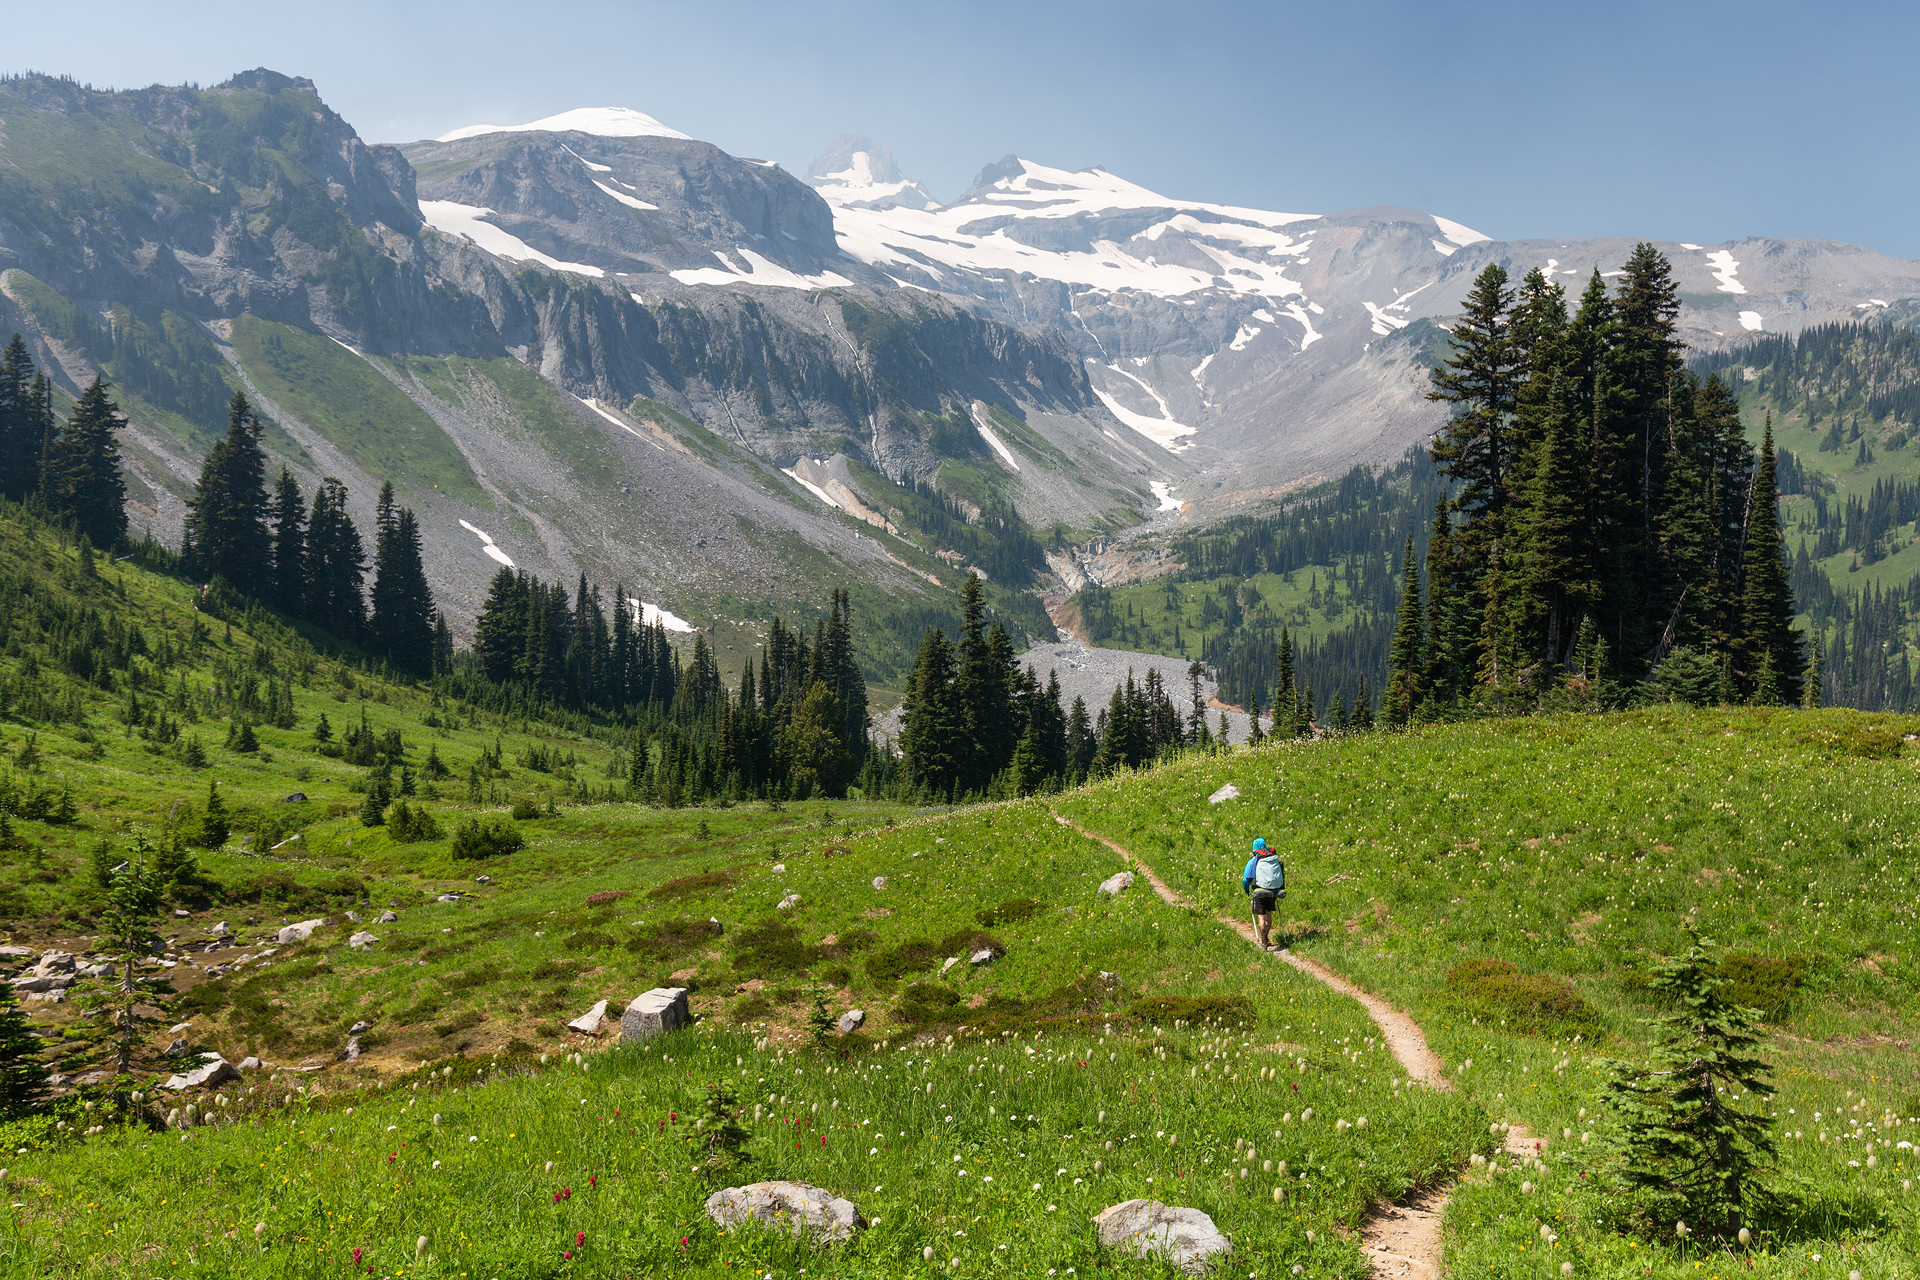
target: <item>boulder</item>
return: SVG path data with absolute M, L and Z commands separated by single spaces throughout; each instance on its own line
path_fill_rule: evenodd
M 231 936 L 233 932 L 229 925 L 226 921 L 220 921 L 210 932 L 210 936 L 214 938 L 225 938 Z
M 1223 786 L 1211 794 L 1208 798 L 1209 804 L 1217 804 L 1239 798 L 1240 792 L 1236 785 L 1230 783 Z
M 348 1062 L 356 1062 L 361 1054 L 361 1047 L 357 1036 L 350 1036 L 340 1054 L 340 1060 Z
M 463 895 L 457 892 L 448 892 L 437 896 L 436 901 L 444 903 L 457 903 L 462 900 Z
M 599 1001 L 586 1012 L 567 1023 L 567 1028 L 585 1035 L 597 1037 L 601 1031 L 603 1023 L 607 1022 L 606 1014 L 609 1002 L 603 999 Z
M 31 957 L 36 954 L 32 948 L 25 946 L 13 944 L 0 945 L 0 959 L 19 959 Z
M 247 1056 L 238 1065 L 236 1070 L 247 1071 L 265 1069 L 271 1069 L 269 1065 L 254 1056 Z
M 776 909 L 781 910 L 789 910 L 795 908 L 799 905 L 800 899 L 798 894 L 789 894 L 778 903 Z
M 745 1224 L 755 1224 L 784 1231 L 819 1246 L 847 1240 L 868 1226 L 855 1204 L 824 1189 L 804 1183 L 785 1181 L 770 1181 L 723 1189 L 710 1195 L 705 1202 L 706 1215 L 722 1229 Z
M 1111 1206 L 1092 1218 L 1102 1247 L 1124 1249 L 1141 1258 L 1156 1256 L 1189 1275 L 1203 1275 L 1212 1256 L 1230 1254 L 1232 1245 L 1207 1214 L 1194 1208 L 1171 1206 L 1148 1199 L 1135 1199 Z
M 41 974 L 67 973 L 74 971 L 77 966 L 73 953 L 54 950 L 43 952 L 34 968 L 34 973 Z
M 53 975 L 42 975 L 29 973 L 13 979 L 10 985 L 18 992 L 45 992 L 52 989 L 55 981 Z
M 492 878 L 488 875 L 483 874 L 476 877 L 474 881 L 477 885 L 488 885 L 492 883 Z
M 996 957 L 994 952 L 989 948 L 981 948 L 972 953 L 968 960 L 971 966 L 983 966 L 992 963 Z
M 360 949 L 378 942 L 379 938 L 369 932 L 363 930 L 355 933 L 349 937 L 348 943 L 351 949 Z
M 173 918 L 178 919 L 186 919 L 191 918 L 191 912 L 183 908 L 176 908 L 173 912 Z
M 188 1047 L 188 1043 L 185 1038 L 175 1038 L 164 1051 L 164 1056 L 173 1057 L 185 1053 Z
M 349 1035 L 356 1036 L 373 1028 L 373 1024 L 363 1020 L 355 1022 L 349 1029 Z
M 307 797 L 304 792 L 297 791 L 284 797 L 281 803 L 306 803 Z
M 276 944 L 283 945 L 306 941 L 316 929 L 325 926 L 327 922 L 325 918 L 316 918 L 284 926 L 276 934 Z
M 837 1021 L 837 1027 L 842 1034 L 849 1034 L 859 1029 L 864 1023 L 866 1015 L 863 1009 L 854 1009 L 843 1014 Z
M 376 918 L 375 923 L 382 924 L 388 924 L 397 923 L 399 918 L 393 911 L 388 910 L 383 912 L 380 916 Z
M 240 1078 L 238 1069 L 217 1054 L 202 1065 L 189 1071 L 173 1075 L 161 1087 L 176 1091 L 192 1088 L 205 1087 Z
M 620 1018 L 622 1040 L 638 1040 L 671 1032 L 690 1022 L 690 1010 L 686 988 L 654 988 L 635 998 Z
M 884 891 L 888 887 L 889 881 L 888 877 L 884 876 L 877 876 L 872 881 L 872 887 L 876 890 Z
M 1116 896 L 1133 885 L 1136 878 L 1133 872 L 1124 871 L 1115 874 L 1102 882 L 1098 888 L 1099 893 L 1111 896 Z

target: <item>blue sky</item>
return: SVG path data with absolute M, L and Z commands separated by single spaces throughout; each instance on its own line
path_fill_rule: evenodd
M 97 86 L 216 81 L 257 64 L 314 78 L 325 98 L 371 141 L 407 141 L 473 122 L 517 123 L 581 105 L 627 105 L 735 153 L 774 159 L 798 173 L 840 132 L 865 133 L 893 147 L 902 169 L 951 200 L 983 165 L 1010 152 L 1067 169 L 1096 164 L 1168 195 L 1308 213 L 1391 203 L 1442 214 L 1499 238 L 1626 235 L 1711 243 L 1750 235 L 1842 239 L 1902 257 L 1920 257 L 1920 132 L 1911 82 L 1920 42 L 1920 8 L 1888 4 L 1664 3 L 1163 3 L 663 4 L 582 0 L 385 4 L 345 0 L 293 6 L 208 0 L 188 6 L 143 2 L 24 6 L 10 16 L 0 66 L 69 74 Z

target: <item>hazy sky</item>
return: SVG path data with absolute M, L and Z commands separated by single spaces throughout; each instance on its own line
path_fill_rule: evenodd
M 98 87 L 217 81 L 257 64 L 315 79 L 321 94 L 370 141 L 408 141 L 474 122 L 515 123 L 586 105 L 630 106 L 737 154 L 774 159 L 798 173 L 841 132 L 870 134 L 943 200 L 959 195 L 982 165 L 1010 152 L 1065 169 L 1096 164 L 1168 195 L 1299 212 L 1401 204 L 1444 215 L 1499 238 L 1626 235 L 1711 243 L 1750 235 L 1842 239 L 1904 257 L 1920 257 L 1920 112 L 1912 88 L 1920 42 L 1920 7 L 1887 3 L 1477 2 L 1263 3 L 677 3 L 465 0 L 461 3 L 81 3 L 12 11 L 0 65 L 67 74 Z

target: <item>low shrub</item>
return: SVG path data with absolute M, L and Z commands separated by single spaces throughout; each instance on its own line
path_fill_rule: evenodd
M 713 871 L 682 877 L 668 881 L 648 891 L 646 897 L 652 900 L 669 900 L 693 896 L 730 885 L 732 881 L 729 873 L 725 871 Z
M 1505 1019 L 1509 1031 L 1536 1032 L 1552 1027 L 1592 1025 L 1596 1020 L 1593 1010 L 1570 983 L 1551 975 L 1523 973 L 1517 966 L 1503 960 L 1481 958 L 1461 961 L 1448 970 L 1447 988 L 1458 1000 Z
M 960 1002 L 958 992 L 937 982 L 925 981 L 908 985 L 894 1011 L 907 1025 L 917 1027 L 940 1021 Z
M 451 848 L 452 856 L 457 859 L 475 860 L 509 855 L 525 848 L 525 837 L 510 825 L 497 817 L 485 820 L 471 819 L 462 822 L 455 832 Z
M 1902 734 L 1875 725 L 1850 721 L 1840 724 L 1824 724 L 1798 736 L 1798 741 L 1820 748 L 1830 755 L 1873 760 L 1891 760 L 1902 756 L 1905 744 Z
M 1258 1014 L 1251 1000 L 1243 995 L 1187 997 L 1161 996 L 1146 997 L 1135 1001 L 1128 1011 L 1129 1016 L 1138 1021 L 1167 1026 L 1177 1021 L 1189 1025 L 1206 1024 L 1220 1026 L 1250 1028 L 1258 1025 Z
M 975 917 L 983 927 L 992 928 L 1014 923 L 1024 922 L 1043 910 L 1045 904 L 1036 899 L 1019 897 L 1006 900 L 994 906 L 981 909 Z
M 633 933 L 623 945 L 630 953 L 655 961 L 671 961 L 708 943 L 720 932 L 712 921 L 684 917 L 652 923 Z
M 804 973 L 826 956 L 825 949 L 802 942 L 798 925 L 775 919 L 751 927 L 737 940 L 733 967 L 736 972 L 751 976 L 767 976 Z
M 626 896 L 625 891 L 613 890 L 605 890 L 588 895 L 585 899 L 586 905 L 599 905 L 615 902 Z
M 940 962 L 947 954 L 934 941 L 924 938 L 910 938 L 894 946 L 869 957 L 865 966 L 868 980 L 876 984 L 892 984 L 907 976 L 931 968 Z
M 540 809 L 537 803 L 529 797 L 519 797 L 514 800 L 509 812 L 512 819 L 519 821 L 534 819 L 540 816 Z
M 1718 975 L 1728 983 L 1720 994 L 1731 1003 L 1758 1009 L 1766 1021 L 1779 1022 L 1787 1018 L 1813 964 L 1813 957 L 1798 953 L 1782 956 L 1769 956 L 1757 953 L 1726 953 L 1718 965 Z
M 443 833 L 432 813 L 423 807 L 412 806 L 402 797 L 394 801 L 386 812 L 385 823 L 390 838 L 399 843 L 413 843 L 440 839 Z

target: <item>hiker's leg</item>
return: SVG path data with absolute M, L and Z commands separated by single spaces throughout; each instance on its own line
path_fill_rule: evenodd
M 1265 949 L 1269 944 L 1269 934 L 1271 922 L 1271 912 L 1256 910 L 1254 914 L 1254 920 L 1258 945 Z

